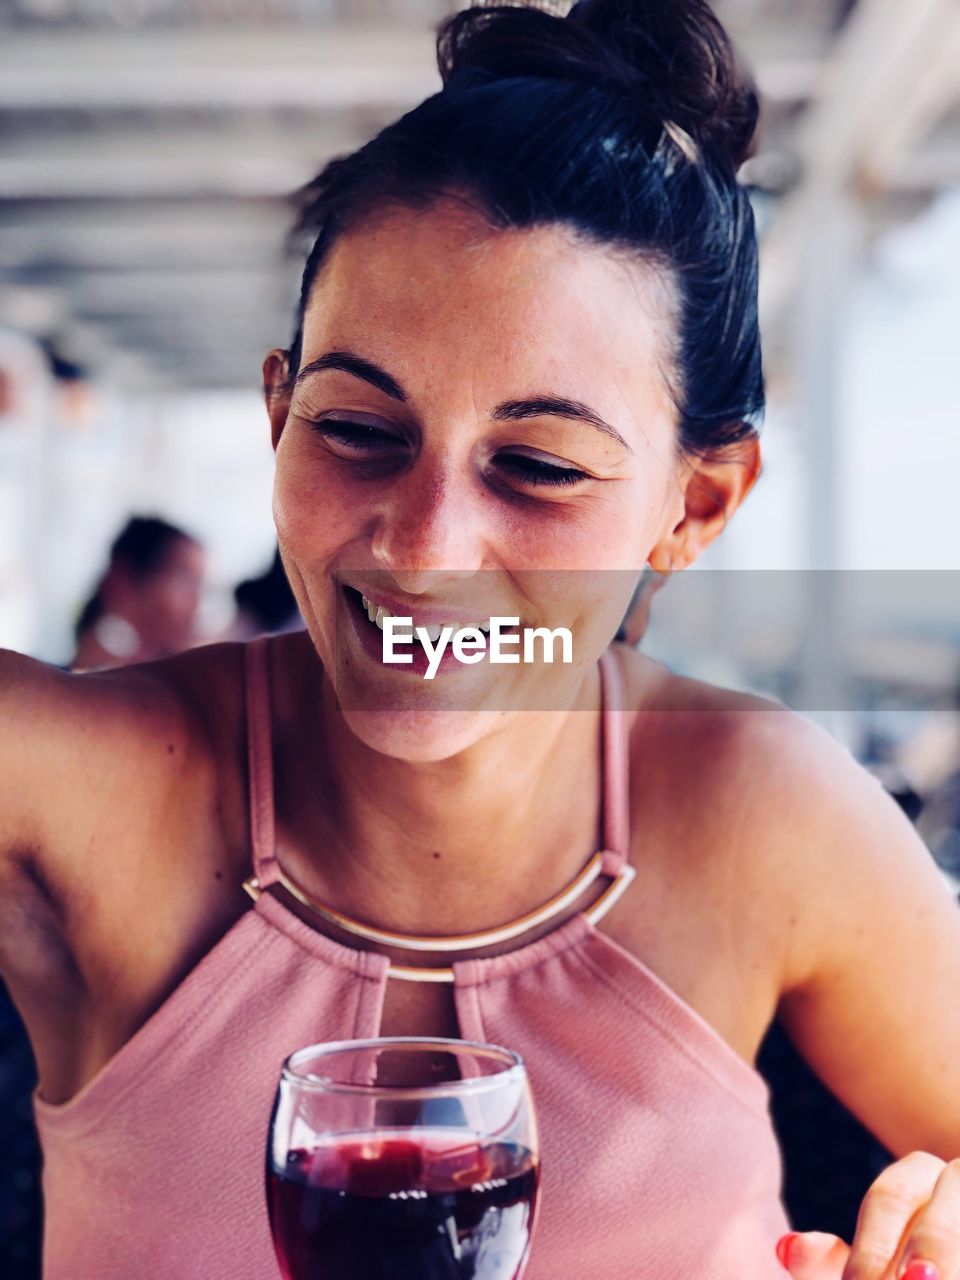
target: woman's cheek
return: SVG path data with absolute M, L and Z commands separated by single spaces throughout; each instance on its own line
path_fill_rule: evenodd
M 613 570 L 627 573 L 639 572 L 646 560 L 645 549 L 653 541 L 641 512 L 626 487 L 595 492 L 560 503 L 545 503 L 536 513 L 518 521 L 513 533 L 515 544 L 522 552 L 518 562 L 532 567 L 569 569 L 588 573 L 600 570 Z
M 322 558 L 350 539 L 351 522 L 356 520 L 360 509 L 356 501 L 351 501 L 348 489 L 342 482 L 331 483 L 331 479 L 317 463 L 309 464 L 296 457 L 283 458 L 278 454 L 273 500 L 273 513 L 279 539 L 294 557 L 310 561 Z

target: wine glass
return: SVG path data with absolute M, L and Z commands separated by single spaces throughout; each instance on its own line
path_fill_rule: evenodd
M 269 1217 L 276 1250 L 284 1280 L 517 1280 L 525 1271 L 538 1198 L 539 1142 L 531 1092 L 522 1058 L 504 1048 L 459 1040 L 395 1037 L 314 1045 L 292 1054 L 283 1064 L 269 1129 L 266 1170 Z

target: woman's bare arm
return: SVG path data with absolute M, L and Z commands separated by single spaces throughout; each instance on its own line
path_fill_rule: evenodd
M 787 962 L 779 1015 L 799 1050 L 826 1084 L 894 1154 L 923 1150 L 949 1161 L 960 1156 L 960 1094 L 957 1084 L 960 1055 L 960 907 L 907 819 L 871 776 L 825 734 L 796 718 L 773 717 L 753 735 L 772 739 L 762 746 L 768 810 L 766 854 L 756 862 L 759 875 L 777 875 L 783 888 L 782 913 Z
M 46 1096 L 69 1097 L 102 1065 L 103 1043 L 136 1020 L 202 928 L 211 908 L 203 888 L 226 862 L 224 811 L 209 717 L 225 721 L 228 739 L 237 729 L 229 715 L 237 665 L 220 645 L 169 660 L 100 674 L 71 675 L 12 653 L 0 652 L 0 971 L 28 1029 Z

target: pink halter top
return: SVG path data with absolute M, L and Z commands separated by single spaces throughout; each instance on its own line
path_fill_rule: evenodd
M 770 1120 L 766 1085 L 713 1028 L 642 963 L 602 933 L 583 911 L 538 940 L 496 957 L 455 961 L 453 989 L 460 1033 L 465 1039 L 503 1044 L 523 1054 L 538 1107 L 542 1149 L 542 1199 L 527 1280 L 782 1280 L 774 1243 L 790 1227 L 780 1199 L 781 1160 Z M 74 1098 L 57 1106 L 33 1096 L 44 1156 L 44 1280 L 276 1280 L 280 1275 L 269 1231 L 264 1182 L 266 1132 L 281 1061 L 307 1043 L 377 1036 L 390 963 L 385 955 L 344 945 L 312 928 L 269 893 L 262 893 L 141 1028 Z M 253 870 L 262 887 L 276 878 L 269 698 L 264 646 L 256 641 L 246 649 Z M 605 872 L 614 877 L 625 861 L 628 844 L 627 740 L 617 661 L 609 650 L 602 658 Z

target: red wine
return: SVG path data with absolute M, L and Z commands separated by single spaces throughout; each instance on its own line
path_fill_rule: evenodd
M 274 1240 L 285 1280 L 517 1280 L 526 1257 L 539 1182 L 538 1168 L 529 1151 L 513 1144 L 480 1145 L 475 1136 L 462 1131 L 422 1129 L 345 1136 L 314 1148 L 289 1151 L 285 1169 L 268 1168 L 268 1203 Z

